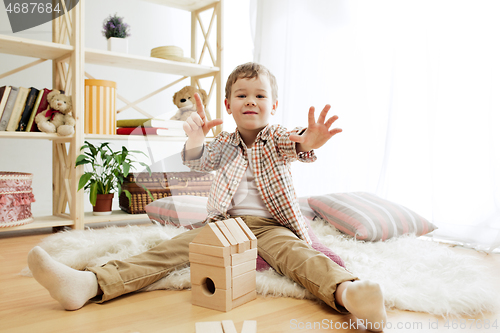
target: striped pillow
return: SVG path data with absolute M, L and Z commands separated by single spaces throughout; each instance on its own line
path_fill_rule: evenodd
M 414 234 L 418 236 L 426 234 L 437 228 L 437 227 L 419 215 L 404 206 L 388 201 L 370 193 L 362 192 L 350 192 L 348 193 L 337 193 L 318 196 L 313 196 L 308 199 L 309 206 L 320 216 L 331 224 L 337 229 L 358 239 L 368 241 L 382 241 L 405 234 Z
M 168 224 L 176 226 L 180 226 L 191 229 L 203 226 L 208 214 L 207 213 L 207 197 L 186 195 L 181 196 L 171 196 L 156 200 L 145 206 L 145 210 L 151 221 L 160 223 L 161 224 Z

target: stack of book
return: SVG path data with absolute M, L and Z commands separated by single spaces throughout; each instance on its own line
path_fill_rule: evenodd
M 168 136 L 172 136 L 176 137 L 181 136 L 185 136 L 185 133 L 182 127 L 184 121 L 158 119 L 154 118 L 145 118 L 143 119 L 131 119 L 117 120 L 117 135 L 147 135 Z
M 0 87 L 0 131 L 14 131 L 35 132 L 39 132 L 39 131 L 34 120 L 37 114 L 46 110 L 48 106 L 47 95 L 52 90 L 45 88 L 41 90 L 33 87 L 29 88 L 9 86 Z

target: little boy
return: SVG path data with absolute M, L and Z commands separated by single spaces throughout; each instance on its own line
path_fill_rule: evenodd
M 378 284 L 367 281 L 360 281 L 348 271 L 311 247 L 306 225 L 299 208 L 290 172 L 290 161 L 313 162 L 316 158 L 313 150 L 319 148 L 341 129 L 329 129 L 337 117 L 326 118 L 330 106 L 326 105 L 315 122 L 314 107 L 310 107 L 307 128 L 299 128 L 289 131 L 278 125 L 269 125 L 269 119 L 277 110 L 277 87 L 275 77 L 263 66 L 253 63 L 247 63 L 236 68 L 227 79 L 225 106 L 227 111 L 235 120 L 238 129 L 233 133 L 222 132 L 210 144 L 204 144 L 205 137 L 211 128 L 223 123 L 219 118 L 208 122 L 199 96 L 195 96 L 198 111 L 190 116 L 184 124 L 184 129 L 188 137 L 182 154 L 184 163 L 194 170 L 203 171 L 217 170 L 207 205 L 209 220 L 221 220 L 233 217 L 241 217 L 258 239 L 258 254 L 279 273 L 297 282 L 337 311 L 351 313 L 363 322 L 369 330 L 382 330 L 387 319 L 381 289 Z M 75 310 L 81 308 L 91 299 L 101 302 L 138 290 L 189 264 L 189 244 L 201 229 L 192 229 L 141 254 L 122 261 L 113 260 L 100 267 L 90 267 L 85 271 L 77 271 L 55 261 L 39 247 L 35 247 L 28 255 L 28 263 L 33 275 L 66 310 Z

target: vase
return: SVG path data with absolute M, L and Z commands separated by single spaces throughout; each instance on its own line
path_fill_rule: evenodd
M 84 95 L 85 99 L 84 108 L 84 133 L 89 134 L 116 135 L 116 82 L 107 80 L 85 79 L 85 91 Z
M 117 52 L 128 53 L 128 39 L 124 38 L 111 37 L 107 39 L 107 45 L 108 51 Z
M 112 205 L 113 201 L 114 193 L 110 193 L 112 194 L 97 194 L 97 197 L 95 206 L 93 206 L 93 215 L 99 215 L 97 216 L 107 215 L 111 215 L 112 211 Z

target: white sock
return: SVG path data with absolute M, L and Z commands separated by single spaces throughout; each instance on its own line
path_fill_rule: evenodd
M 351 282 L 342 295 L 342 300 L 346 309 L 363 323 L 364 326 L 369 330 L 379 332 L 383 330 L 387 321 L 387 317 L 382 292 L 380 286 L 376 283 L 370 281 L 365 280 Z
M 96 296 L 98 291 L 98 287 L 97 278 L 94 273 L 87 271 L 79 271 L 69 267 L 55 260 L 45 251 L 41 247 L 37 246 L 28 253 L 28 265 L 35 279 L 44 287 L 49 291 L 50 295 L 62 305 L 67 310 L 76 310 L 84 306 L 88 300 Z

